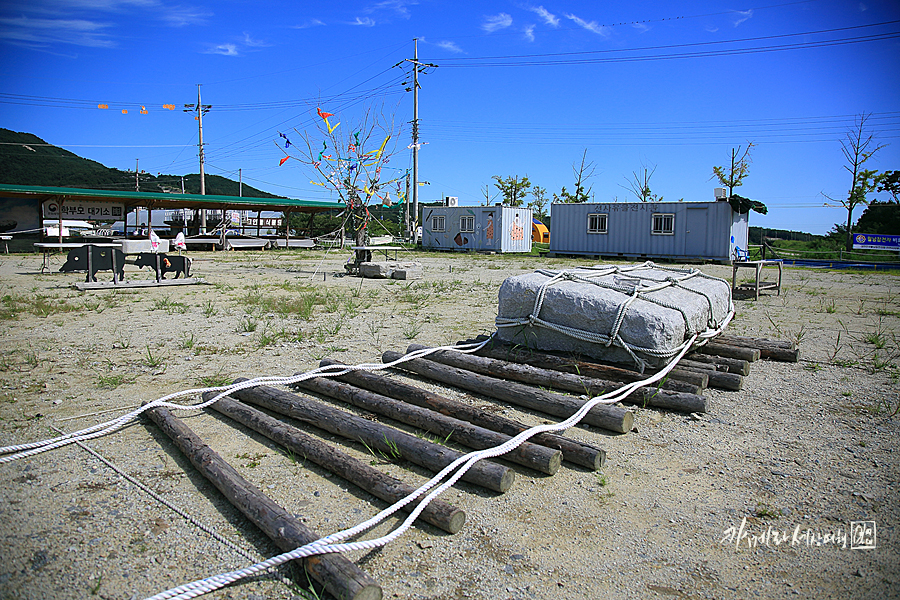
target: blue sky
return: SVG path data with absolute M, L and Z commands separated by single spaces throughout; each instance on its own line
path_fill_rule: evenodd
M 403 126 L 391 165 L 408 168 L 412 96 L 403 85 L 409 70 L 395 64 L 413 56 L 413 38 L 418 38 L 419 60 L 437 65 L 420 76 L 419 112 L 422 147 L 419 156 L 420 201 L 458 195 L 462 204 L 482 203 L 486 184 L 494 195 L 492 176 L 526 175 L 550 194 L 572 187 L 572 166 L 585 152 L 597 169 L 589 183 L 596 201 L 628 200 L 632 172 L 656 167 L 649 187 L 666 200 L 713 200 L 712 166 L 727 163 L 732 148 L 754 142 L 751 171 L 739 193 L 768 205 L 769 215 L 751 214 L 751 225 L 824 233 L 847 217 L 844 208 L 826 208 L 824 194 L 845 198 L 849 183 L 838 141 L 859 113 L 871 113 L 871 129 L 886 146 L 870 161 L 871 169 L 900 170 L 900 4 L 883 0 L 848 0 L 696 2 L 447 1 L 439 0 L 322 3 L 165 0 L 11 0 L 0 5 L 0 126 L 30 133 L 108 166 L 157 173 L 197 173 L 197 125 L 180 107 L 195 101 L 200 83 L 203 103 L 213 105 L 203 121 L 208 173 L 237 178 L 272 193 L 301 198 L 328 198 L 328 191 L 310 183 L 313 174 L 297 160 L 280 165 L 279 133 L 316 135 L 317 105 L 345 124 L 358 122 L 367 110 L 387 115 Z

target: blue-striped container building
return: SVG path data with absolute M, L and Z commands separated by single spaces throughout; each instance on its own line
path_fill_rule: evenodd
M 550 255 L 589 255 L 607 258 L 651 258 L 689 261 L 702 260 L 729 262 L 736 256 L 735 247 L 746 250 L 749 238 L 748 214 L 736 213 L 726 200 L 707 202 L 646 202 L 553 204 L 551 210 Z

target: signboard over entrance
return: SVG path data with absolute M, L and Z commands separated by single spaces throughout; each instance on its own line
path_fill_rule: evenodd
M 49 219 L 56 218 L 77 219 L 120 220 L 124 218 L 124 205 L 115 203 L 93 201 L 69 200 L 61 204 L 58 200 L 49 200 L 42 203 L 43 218 Z
M 853 249 L 869 249 L 893 251 L 900 251 L 900 236 L 896 235 L 868 234 L 859 233 L 853 235 Z

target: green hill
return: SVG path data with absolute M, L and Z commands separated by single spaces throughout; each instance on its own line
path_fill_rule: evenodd
M 0 128 L 0 183 L 17 185 L 61 187 L 130 191 L 136 191 L 135 173 L 107 167 L 98 162 L 83 158 L 67 150 L 47 144 L 44 140 L 32 134 Z M 157 176 L 142 172 L 139 176 L 140 191 L 158 191 L 180 193 L 182 189 L 182 176 L 161 174 Z M 206 175 L 206 193 L 212 195 L 237 196 L 241 195 L 240 183 L 218 175 Z M 200 194 L 200 179 L 198 173 L 183 176 L 185 193 Z M 283 198 L 243 184 L 242 195 L 246 197 L 271 198 Z

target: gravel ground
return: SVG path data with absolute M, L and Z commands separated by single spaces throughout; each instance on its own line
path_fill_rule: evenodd
M 897 434 L 900 362 L 900 278 L 895 274 L 786 269 L 783 293 L 738 300 L 729 333 L 800 341 L 801 363 L 755 362 L 741 392 L 705 391 L 714 403 L 711 413 L 693 416 L 651 409 L 635 409 L 635 430 L 613 436 L 593 427 L 575 427 L 566 435 L 606 448 L 609 461 L 599 474 L 565 464 L 552 478 L 515 465 L 516 483 L 503 495 L 458 483 L 442 497 L 467 512 L 466 526 L 455 536 L 423 524 L 383 549 L 349 556 L 382 585 L 385 598 L 417 599 L 746 598 L 900 598 Z M 559 268 L 587 261 L 514 256 L 415 254 L 425 267 L 425 279 L 408 283 L 342 277 L 346 252 L 193 253 L 193 271 L 207 285 L 83 292 L 71 288 L 84 275 L 40 272 L 40 255 L 0 255 L 0 445 L 24 443 L 91 426 L 169 393 L 259 375 L 288 375 L 315 367 L 324 356 L 350 363 L 378 362 L 384 350 L 404 350 L 409 343 L 445 344 L 493 330 L 499 284 L 507 277 L 540 267 Z M 118 470 L 74 444 L 0 466 L 0 598 L 140 598 L 277 554 L 277 548 L 208 484 L 155 426 L 141 419 L 119 431 L 86 444 Z M 253 483 L 322 535 L 359 523 L 386 504 L 213 412 L 184 412 L 178 416 Z M 303 598 L 304 572 L 289 568 L 208 594 L 212 598 Z M 364 447 L 317 433 L 335 446 L 411 484 L 422 483 L 430 475 L 416 466 L 374 458 Z M 534 425 L 549 417 L 416 379 L 415 384 Z M 730 279 L 730 266 L 703 265 L 704 272 Z M 368 535 L 388 532 L 398 521 L 390 520 Z M 874 541 L 874 549 L 850 549 L 854 543 Z M 129 267 L 129 279 L 150 276 Z

